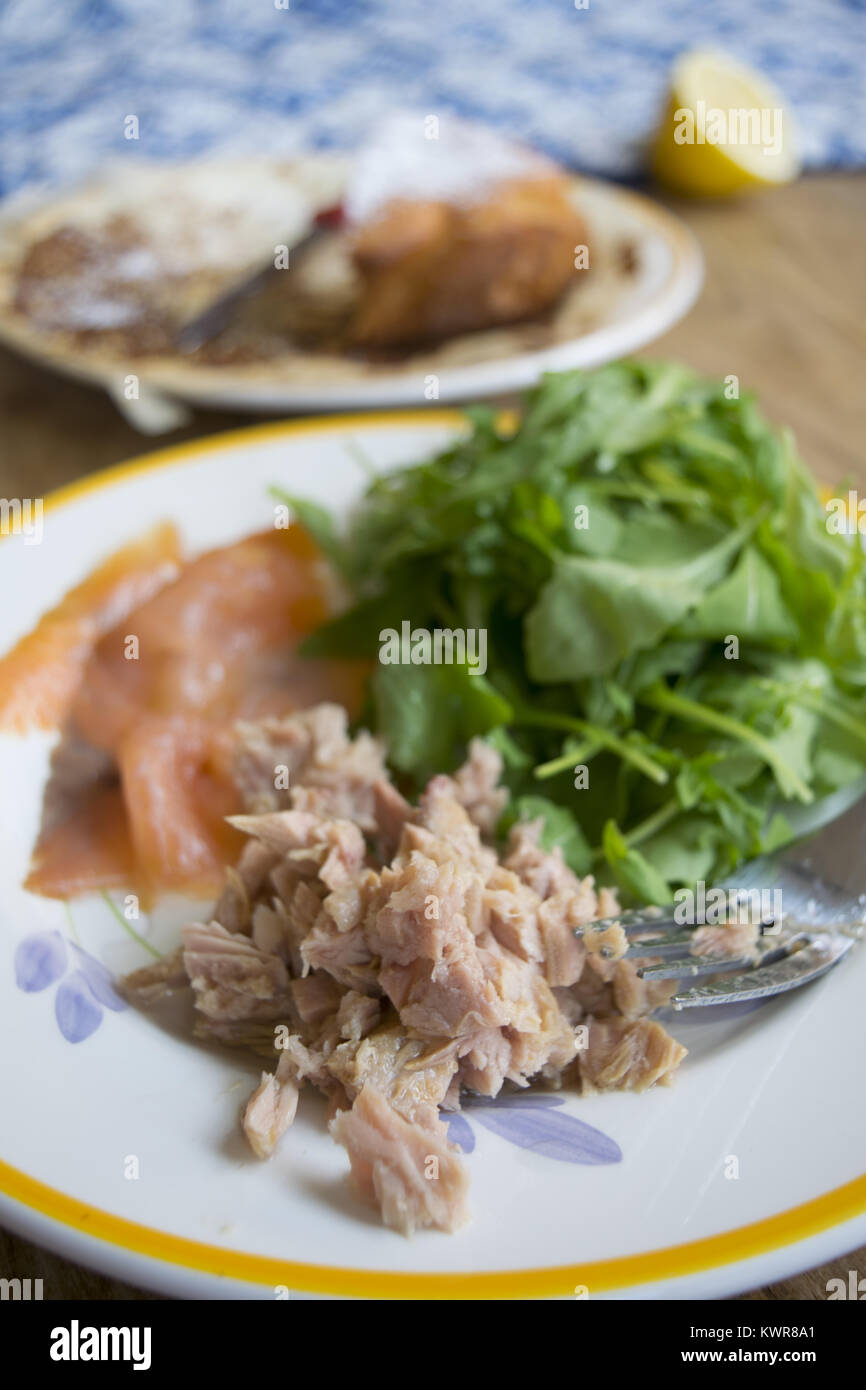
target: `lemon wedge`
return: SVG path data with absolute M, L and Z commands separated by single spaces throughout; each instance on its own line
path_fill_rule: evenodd
M 659 181 L 675 192 L 693 196 L 723 197 L 744 189 L 773 187 L 791 181 L 800 170 L 794 122 L 778 90 L 763 75 L 719 52 L 694 51 L 681 55 L 673 68 L 668 105 L 657 135 L 653 153 L 653 170 Z

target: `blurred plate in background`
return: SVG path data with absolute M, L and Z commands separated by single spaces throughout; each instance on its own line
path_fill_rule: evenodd
M 217 275 L 187 287 L 191 314 L 221 274 L 228 286 L 271 255 L 275 239 L 289 243 L 301 235 L 313 211 L 338 197 L 346 164 L 333 156 L 313 156 L 299 161 L 206 162 L 193 166 L 125 166 L 73 194 L 24 209 L 13 201 L 0 220 L 0 341 L 67 375 L 103 385 L 141 428 L 156 431 L 171 424 L 173 411 L 164 409 L 167 399 L 208 407 L 267 413 L 420 404 L 511 392 L 533 385 L 544 371 L 596 366 L 636 350 L 665 332 L 689 310 L 701 288 L 704 260 L 690 231 L 668 210 L 641 195 L 598 179 L 573 178 L 574 201 L 588 223 L 589 270 L 577 271 L 575 284 L 553 312 L 541 319 L 455 337 L 434 346 L 379 362 L 344 353 L 288 347 L 253 362 L 227 353 L 224 361 L 204 363 L 181 355 L 138 356 L 70 332 L 39 327 L 15 306 L 17 271 L 26 248 L 63 225 L 81 226 L 120 213 L 132 203 L 163 219 L 163 236 L 171 210 L 189 239 L 188 255 L 194 265 L 213 252 L 218 221 L 222 262 Z M 138 377 L 139 400 L 127 401 L 123 386 L 131 372 Z

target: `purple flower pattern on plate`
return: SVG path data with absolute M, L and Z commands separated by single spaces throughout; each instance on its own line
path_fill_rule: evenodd
M 126 1008 L 126 1003 L 116 990 L 109 972 L 102 964 L 76 943 L 67 940 L 56 930 L 31 933 L 20 942 L 16 950 L 14 963 L 17 986 L 27 993 L 40 992 L 58 983 L 54 1004 L 55 1016 L 62 1036 L 72 1043 L 82 1042 L 99 1028 L 105 1008 L 118 1012 Z
M 451 1142 L 456 1143 L 464 1153 L 471 1153 L 475 1146 L 475 1136 L 466 1112 L 470 1112 L 473 1119 L 498 1136 L 524 1149 L 563 1162 L 586 1165 L 612 1164 L 622 1161 L 622 1151 L 614 1140 L 599 1130 L 574 1116 L 558 1111 L 564 1103 L 563 1097 L 548 1094 L 508 1093 L 492 1099 L 475 1097 L 467 1101 L 462 1112 L 455 1114 L 442 1113 L 442 1118 L 447 1124 Z
M 77 944 L 72 945 L 78 959 L 78 969 L 92 994 L 98 1003 L 116 1012 L 123 1011 L 127 1006 L 126 1002 L 115 988 L 110 972 L 95 958 L 87 953 Z
M 39 992 L 57 981 L 65 971 L 68 959 L 66 943 L 61 933 L 55 930 L 32 933 L 21 941 L 16 950 L 14 961 L 17 987 L 26 992 Z

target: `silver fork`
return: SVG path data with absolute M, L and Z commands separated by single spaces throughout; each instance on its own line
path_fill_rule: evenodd
M 866 778 L 855 783 L 812 807 L 800 808 L 789 816 L 798 839 L 779 853 L 757 858 L 717 885 L 729 894 L 728 911 L 748 909 L 753 915 L 739 919 L 759 923 L 760 933 L 753 956 L 740 954 L 689 955 L 689 948 L 697 922 L 683 926 L 685 904 L 642 908 L 588 924 L 578 934 L 600 933 L 618 923 L 630 937 L 651 931 L 659 935 L 630 943 L 625 957 L 660 957 L 659 963 L 637 968 L 644 980 L 685 979 L 714 975 L 709 982 L 683 989 L 668 1002 L 675 1009 L 748 1001 L 773 996 L 802 986 L 820 977 L 844 957 L 866 928 Z

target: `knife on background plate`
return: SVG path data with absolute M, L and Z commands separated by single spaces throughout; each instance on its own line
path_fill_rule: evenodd
M 257 294 L 268 285 L 272 276 L 284 273 L 271 263 L 255 269 L 222 293 L 203 310 L 180 327 L 175 338 L 175 345 L 182 353 L 192 353 L 215 338 L 228 324 L 241 303 Z M 319 240 L 344 226 L 343 205 L 337 204 L 321 209 L 315 216 L 307 233 L 290 248 L 290 257 L 307 252 Z

